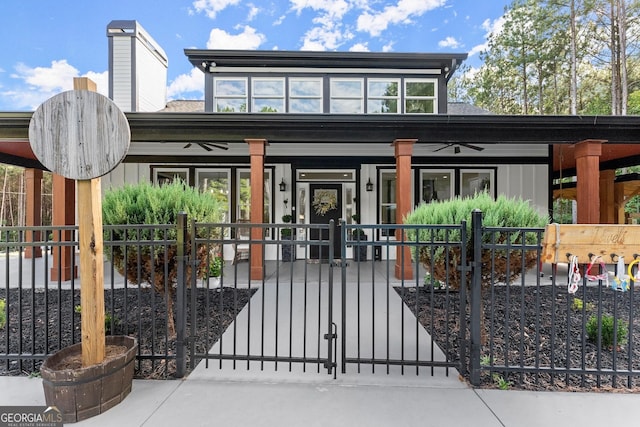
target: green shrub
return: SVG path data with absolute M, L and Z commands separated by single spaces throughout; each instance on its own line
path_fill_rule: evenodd
M 292 235 L 292 228 L 286 227 L 280 229 L 280 233 L 283 238 L 290 238 Z M 288 214 L 286 214 L 282 216 L 282 222 L 285 223 L 290 223 L 292 220 L 292 215 Z
M 106 191 L 102 205 L 103 217 L 103 225 L 147 224 L 153 225 L 176 224 L 177 215 L 181 212 L 185 212 L 190 220 L 194 220 L 200 223 L 217 223 L 221 222 L 225 206 L 210 194 L 189 186 L 181 181 L 174 181 L 160 186 L 144 182 Z M 173 334 L 174 329 L 172 305 L 178 273 L 177 252 L 177 245 L 130 245 L 126 246 L 115 245 L 104 252 L 118 271 L 132 283 L 138 284 L 147 283 L 152 284 L 157 292 L 163 296 L 165 289 L 165 278 L 169 285 L 170 296 L 166 299 L 169 316 L 169 328 Z M 175 240 L 177 236 L 176 227 L 171 227 L 167 230 L 163 227 L 154 227 L 141 229 L 123 227 L 105 232 L 105 240 L 122 241 L 151 240 Z M 196 254 L 192 253 L 192 245 L 187 244 L 185 256 L 199 260 L 194 266 L 190 262 L 185 271 L 186 277 L 191 277 L 193 267 L 199 280 L 209 272 L 208 262 L 212 248 L 202 244 L 196 248 Z M 201 227 L 199 232 L 208 234 L 196 236 L 202 238 L 221 238 L 215 234 L 212 227 Z M 192 236 L 187 236 L 188 242 Z
M 482 192 L 470 197 L 456 198 L 446 201 L 438 201 L 420 205 L 405 218 L 405 224 L 424 225 L 459 225 L 464 219 L 467 229 L 465 246 L 467 259 L 471 259 L 473 248 L 471 242 L 472 211 L 479 209 L 483 214 L 483 223 L 484 227 L 521 228 L 542 228 L 549 222 L 549 218 L 541 214 L 526 201 L 514 198 L 508 198 L 502 195 L 494 200 L 489 194 Z M 437 280 L 447 283 L 455 288 L 459 288 L 460 280 L 458 269 L 462 255 L 458 247 L 447 250 L 446 246 L 426 245 L 418 248 L 417 258 Z M 507 255 L 506 250 L 496 250 L 493 254 L 489 251 L 483 251 L 482 265 L 493 266 L 494 272 L 493 276 L 488 272 L 483 272 L 483 284 L 487 285 L 490 278 L 495 282 L 505 282 L 511 280 L 521 272 L 523 250 L 513 250 L 509 255 L 510 277 L 506 277 L 507 267 L 506 263 Z M 453 242 L 460 241 L 460 231 L 441 228 L 425 228 L 418 231 L 408 229 L 407 236 L 410 241 L 437 242 Z M 526 244 L 538 244 L 536 232 L 521 232 L 514 230 L 508 233 L 504 231 L 483 234 L 483 241 L 498 244 L 507 244 L 507 238 L 512 245 L 522 244 L 523 239 Z M 524 252 L 526 269 L 536 264 L 537 254 L 533 250 Z
M 104 324 L 105 326 L 105 332 L 108 334 L 112 332 L 111 327 L 112 323 L 114 327 L 118 326 L 120 322 L 118 318 L 117 317 L 112 315 L 111 313 L 106 311 L 105 314 Z M 81 305 L 78 305 L 74 306 L 74 312 L 77 314 L 81 315 L 82 313 L 82 309 Z
M 217 255 L 212 257 L 210 261 L 208 273 L 208 277 L 214 278 L 217 277 L 221 277 L 224 265 L 224 260 L 222 256 Z
M 601 344 L 603 348 L 612 348 L 614 343 L 614 323 L 616 323 L 617 334 L 616 339 L 616 345 L 622 345 L 626 342 L 628 330 L 628 326 L 627 322 L 618 319 L 617 322 L 614 322 L 614 317 L 610 315 L 602 314 L 600 325 L 601 333 Z M 594 315 L 589 318 L 586 324 L 587 337 L 591 343 L 598 344 L 599 328 L 598 316 Z
M 6 302 L 4 299 L 0 299 L 0 329 L 2 329 L 5 327 L 7 318 L 6 311 Z
M 582 311 L 584 307 L 585 312 L 586 311 L 592 311 L 595 309 L 595 305 L 593 303 L 587 302 L 585 307 L 584 301 L 582 299 L 578 298 L 574 298 L 572 302 L 572 310 L 575 311 Z

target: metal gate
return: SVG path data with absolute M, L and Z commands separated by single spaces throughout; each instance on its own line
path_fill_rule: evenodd
M 466 229 L 465 224 L 449 226 L 365 225 L 342 225 L 342 245 L 353 247 L 354 260 L 342 259 L 341 344 L 341 373 L 360 372 L 365 369 L 371 372 L 378 370 L 389 374 L 392 370 L 404 374 L 408 367 L 412 373 L 434 375 L 438 369 L 448 375 L 450 368 L 463 369 L 460 362 L 466 360 L 465 345 L 453 345 L 453 341 L 466 342 L 466 268 L 458 267 L 457 271 L 445 271 L 448 277 L 457 277 L 459 286 L 453 287 L 426 274 L 423 265 L 435 251 L 443 251 L 446 260 L 456 258 L 460 266 L 467 266 L 465 247 Z M 435 271 L 432 264 L 429 270 Z
M 333 319 L 334 279 L 333 247 L 335 228 L 333 223 L 295 227 L 299 238 L 294 242 L 280 232 L 291 225 L 235 224 L 192 224 L 189 231 L 192 253 L 207 254 L 204 269 L 214 264 L 215 257 L 225 255 L 234 261 L 224 267 L 224 273 L 217 280 L 211 274 L 199 280 L 198 268 L 204 267 L 197 262 L 189 262 L 187 275 L 190 279 L 187 306 L 191 368 L 203 358 L 207 368 L 212 360 L 222 369 L 241 369 L 278 370 L 283 369 L 335 373 L 335 352 L 336 326 Z M 329 260 L 319 260 L 315 263 L 290 260 L 293 245 L 304 245 L 307 260 L 311 244 L 329 253 Z M 277 257 L 275 261 L 265 261 L 259 266 L 251 265 L 252 254 L 257 251 Z M 305 240 L 311 229 L 320 231 L 321 240 Z M 255 268 L 262 270 L 261 279 L 251 280 Z
M 387 374 L 395 369 L 404 374 L 406 367 L 415 367 L 415 373 L 433 373 L 438 369 L 460 368 L 460 360 L 465 360 L 464 350 L 454 356 L 447 346 L 435 345 L 435 331 L 459 329 L 454 333 L 445 332 L 444 340 L 466 340 L 465 295 L 463 285 L 460 292 L 446 287 L 441 291 L 426 283 L 419 263 L 411 263 L 412 252 L 441 250 L 461 254 L 466 231 L 464 225 L 446 227 L 412 226 L 416 238 L 407 239 L 410 226 L 371 226 L 342 224 L 337 228 L 332 220 L 329 224 L 296 225 L 295 241 L 280 237 L 282 229 L 292 225 L 232 224 L 192 224 L 186 234 L 190 239 L 190 254 L 200 253 L 199 257 L 185 255 L 186 259 L 201 259 L 204 253 L 206 261 L 190 261 L 185 263 L 190 282 L 183 301 L 178 297 L 178 305 L 184 304 L 187 315 L 189 355 L 192 369 L 201 359 L 208 368 L 211 362 L 224 369 L 277 370 L 282 369 L 336 373 L 335 367 L 339 364 L 341 373 L 360 372 L 366 365 L 373 373 L 380 365 Z M 197 270 L 213 265 L 217 256 L 234 259 L 218 280 L 211 274 L 202 279 Z M 275 258 L 275 261 L 263 261 L 261 280 L 251 280 L 252 271 L 251 258 L 254 251 L 260 251 L 263 259 Z M 417 293 L 425 290 L 430 288 L 430 314 L 421 313 L 417 301 Z M 320 245 L 329 258 L 310 259 L 311 247 Z M 304 248 L 305 259 L 290 260 L 293 245 Z M 419 269 L 411 273 L 411 279 L 395 279 L 406 274 L 405 267 Z M 341 246 L 341 258 L 333 257 L 336 238 Z M 408 296 L 416 294 L 416 307 L 407 306 Z M 339 292 L 334 292 L 334 277 L 341 282 Z M 321 238 L 308 239 L 312 234 Z M 334 305 L 339 308 L 334 317 Z

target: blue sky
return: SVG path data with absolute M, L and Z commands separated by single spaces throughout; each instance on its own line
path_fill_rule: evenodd
M 111 20 L 137 20 L 166 52 L 169 58 L 168 79 L 168 95 L 170 99 L 203 99 L 203 77 L 186 59 L 183 50 L 187 48 L 286 50 L 322 50 L 341 51 L 470 53 L 468 64 L 478 66 L 478 55 L 491 31 L 499 31 L 505 7 L 511 0 L 253 0 L 119 0 L 97 1 L 75 0 L 1 0 L 0 5 L 0 111 L 32 111 L 43 101 L 60 92 L 72 89 L 72 77 L 85 76 L 97 82 L 99 91 L 107 95 L 108 44 L 105 27 Z

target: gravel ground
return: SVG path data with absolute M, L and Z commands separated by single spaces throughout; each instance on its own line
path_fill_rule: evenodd
M 80 291 L 62 290 L 22 290 L 21 295 L 17 289 L 10 289 L 8 299 L 9 314 L 7 325 L 0 329 L 0 355 L 13 354 L 26 354 L 43 355 L 80 341 L 81 312 L 76 308 L 80 303 Z M 114 335 L 131 335 L 138 339 L 138 354 L 149 358 L 136 362 L 135 378 L 170 378 L 175 376 L 175 364 L 173 360 L 166 361 L 152 355 L 175 355 L 176 343 L 175 337 L 167 333 L 166 310 L 163 298 L 148 287 L 105 290 L 106 316 L 112 320 L 106 322 L 107 334 L 112 329 Z M 196 329 L 196 351 L 206 352 L 220 336 L 248 301 L 255 290 L 225 288 L 221 289 L 196 289 L 197 314 Z M 36 375 L 45 357 L 41 356 L 31 360 L 0 360 L 0 375 Z M 0 292 L 0 299 L 7 299 L 7 292 L 3 288 Z M 188 332 L 191 327 L 191 319 L 186 323 Z M 192 319 L 191 311 L 188 307 L 188 318 Z M 191 299 L 191 290 L 186 295 Z
M 631 370 L 640 371 L 640 292 L 618 292 L 591 282 L 587 287 L 581 286 L 575 295 L 568 294 L 566 285 L 522 286 L 515 285 L 494 287 L 483 294 L 484 318 L 481 363 L 484 367 L 495 366 L 494 370 L 484 370 L 481 376 L 482 386 L 496 388 L 516 388 L 532 390 L 607 390 L 640 391 L 638 377 L 621 376 L 586 374 L 517 373 L 500 371 L 499 366 L 520 366 L 565 368 L 568 364 L 572 369 L 592 370 L 597 368 L 612 369 L 615 365 L 618 371 Z M 459 361 L 460 311 L 457 292 L 432 291 L 427 287 L 415 289 L 396 289 L 410 309 L 419 316 L 419 320 L 451 360 Z M 603 346 L 589 340 L 585 326 L 591 316 L 598 316 L 599 311 L 615 317 L 626 326 L 631 321 L 630 336 L 615 348 Z M 470 318 L 465 314 L 467 324 Z

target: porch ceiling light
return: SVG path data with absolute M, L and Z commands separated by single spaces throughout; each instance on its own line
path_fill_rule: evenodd
M 281 183 L 279 184 L 279 188 L 281 192 L 287 191 L 286 190 L 286 183 L 282 177 Z
M 367 183 L 366 184 L 366 191 L 371 192 L 369 191 L 373 191 L 373 183 L 372 183 L 370 178 L 369 178 Z

